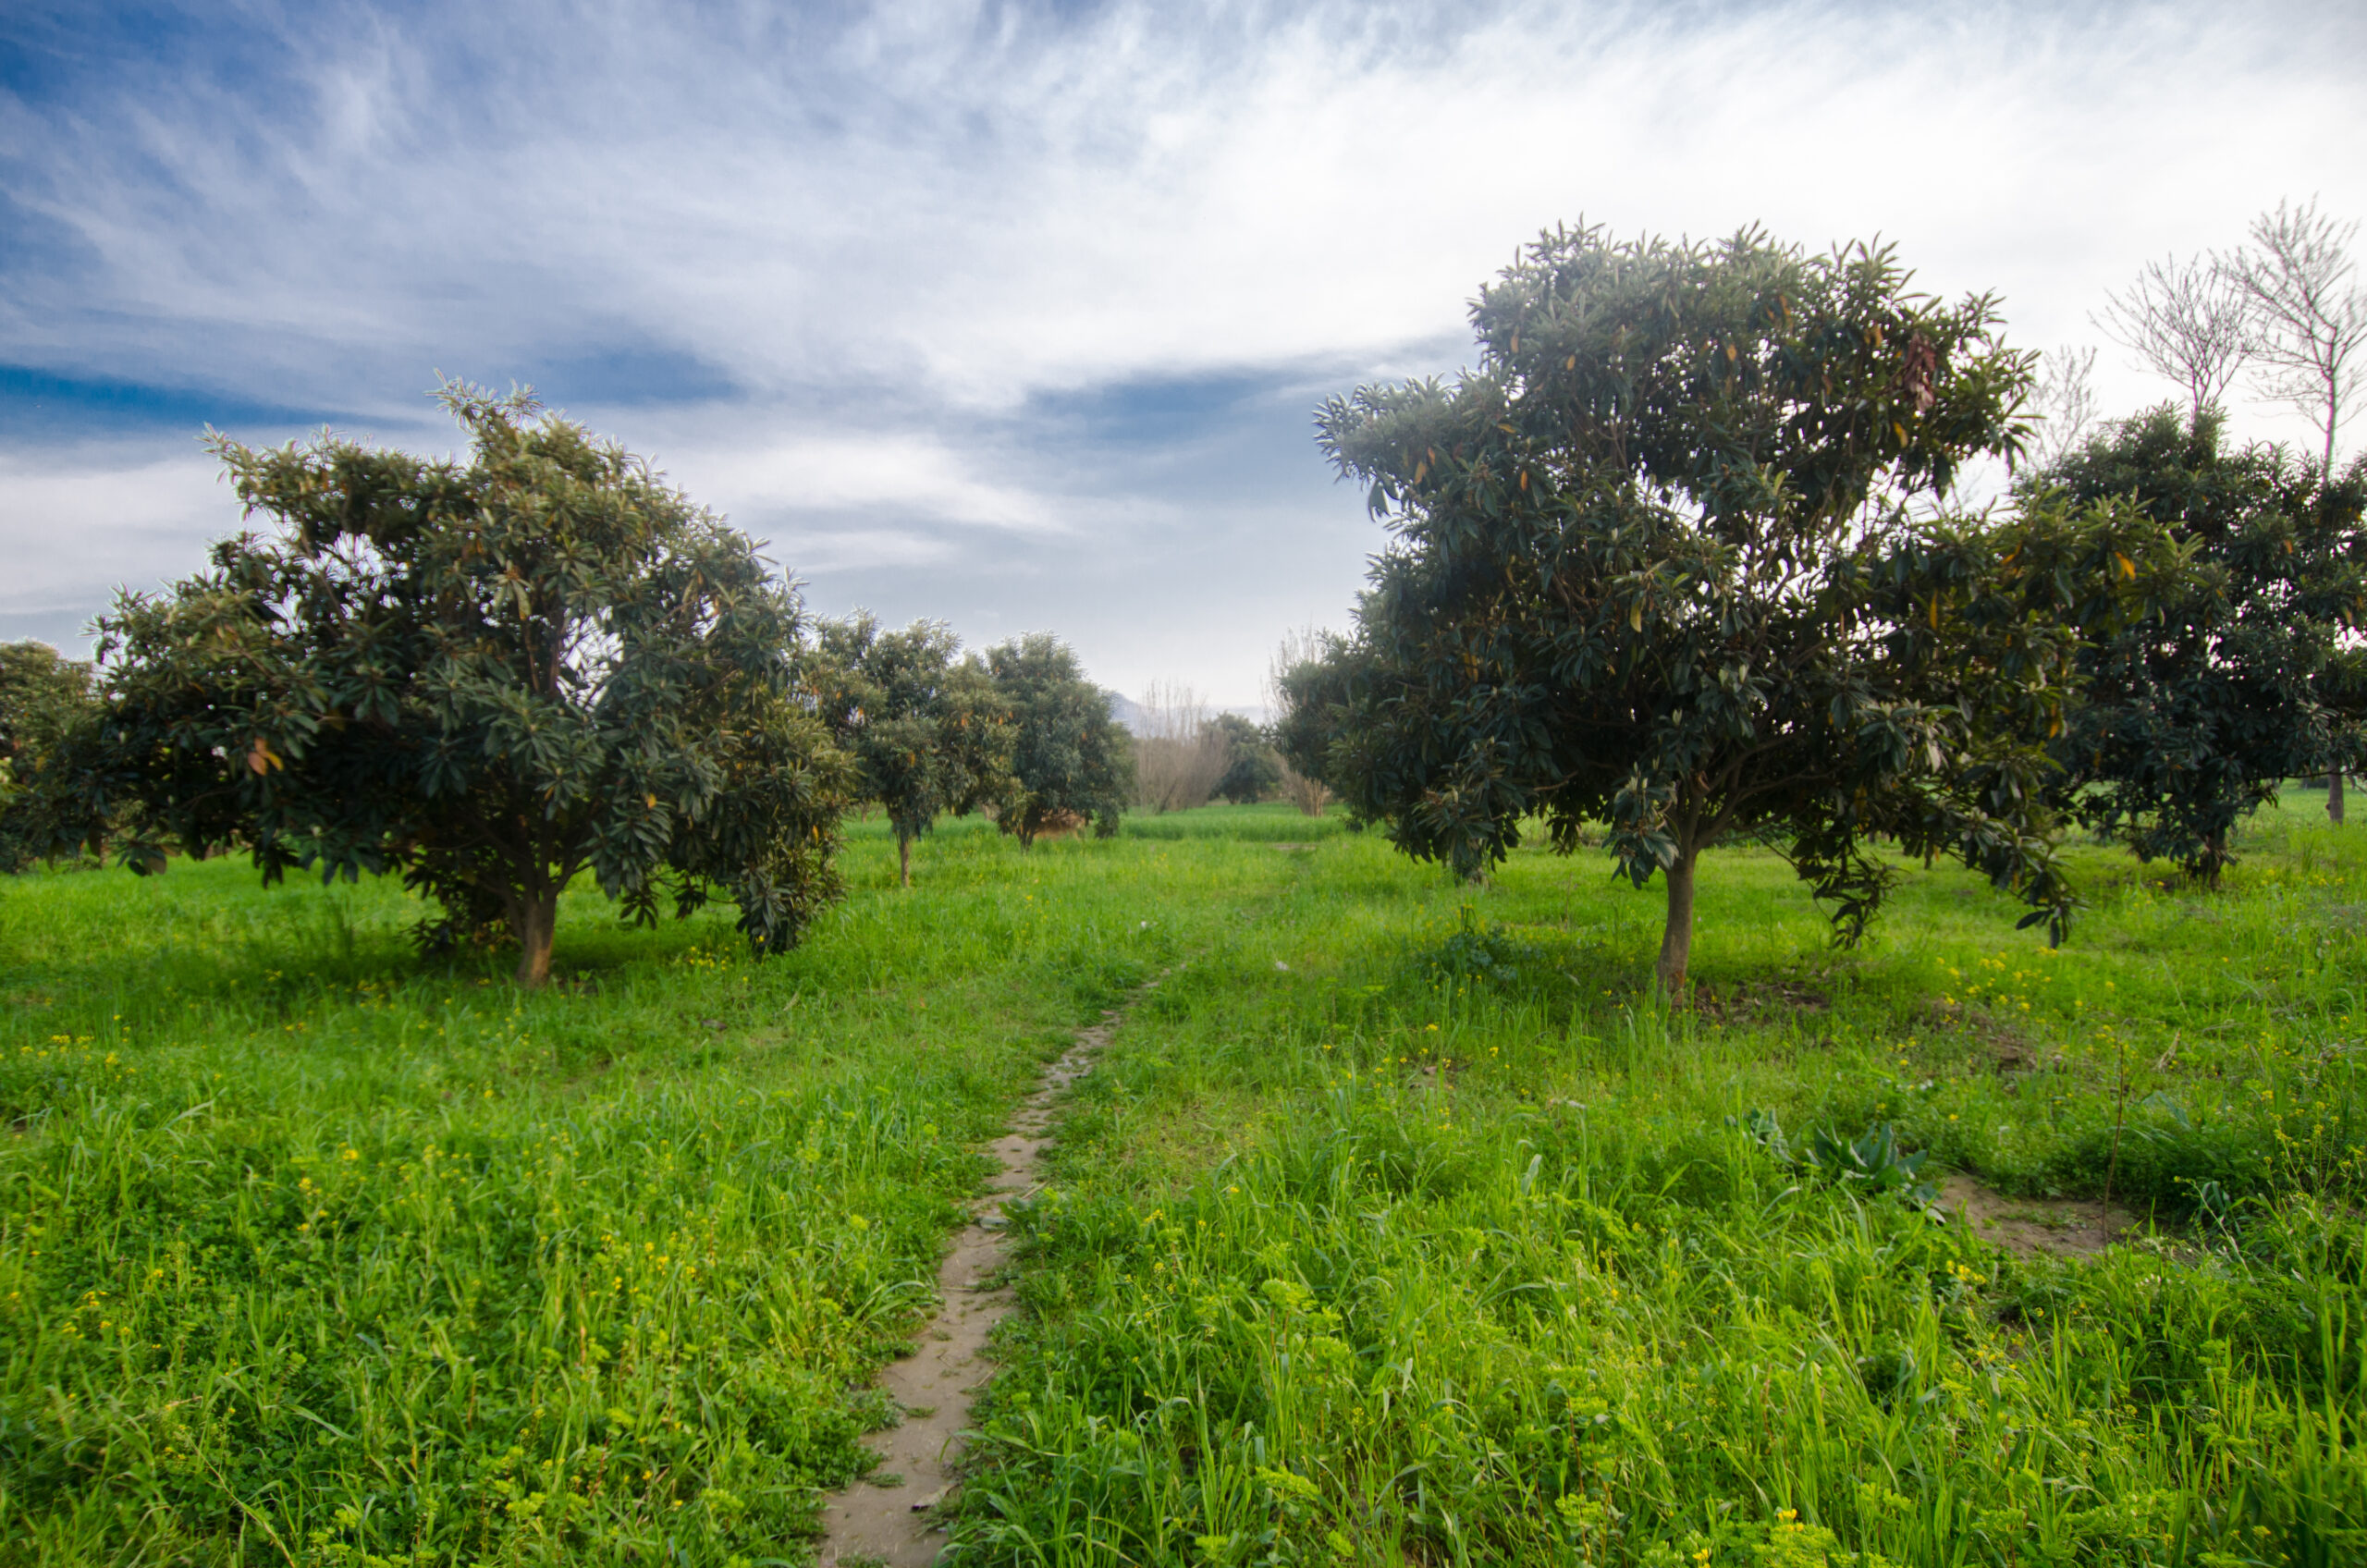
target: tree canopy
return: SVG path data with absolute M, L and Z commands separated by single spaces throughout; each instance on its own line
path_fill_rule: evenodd
M 2168 406 L 2121 422 L 2026 484 L 2026 496 L 2055 495 L 2074 505 L 2124 496 L 2167 528 L 2190 557 L 2193 570 L 2142 620 L 2096 631 L 2079 665 L 2082 695 L 2055 746 L 2054 798 L 2091 827 L 2124 839 L 2141 858 L 2168 857 L 2195 876 L 2214 881 L 2229 858 L 2229 831 L 2291 777 L 2354 770 L 2361 765 L 2367 685 L 2354 635 L 2367 608 L 2367 541 L 2361 527 L 2367 465 L 2331 481 L 2320 467 L 2268 444 L 2229 447 L 2219 410 L 2208 405 L 2183 420 Z
M 1874 843 L 1958 858 L 2020 893 L 2059 932 L 2073 900 L 2054 862 L 2042 787 L 2046 741 L 2070 693 L 2074 604 L 2133 593 L 2175 561 L 2159 533 L 2128 508 L 2032 508 L 2002 522 L 1951 517 L 1935 507 L 1969 458 L 2018 453 L 2032 358 L 2003 347 L 1992 298 L 1945 304 L 1914 291 L 1891 250 L 1859 246 L 1814 256 L 1748 231 L 1721 244 L 1618 241 L 1586 227 L 1546 233 L 1483 291 L 1472 309 L 1481 363 L 1457 380 L 1364 387 L 1318 411 L 1321 444 L 1395 534 L 1374 566 L 1353 634 L 1292 676 L 1287 752 L 1412 853 L 1476 876 L 1518 841 L 1522 819 L 1539 815 L 1564 851 L 1600 821 L 1619 873 L 1639 885 L 1662 875 L 1670 905 L 1657 975 L 1674 992 L 1687 973 L 1696 858 L 1705 847 L 1743 835 L 1772 841 L 1826 899 L 1846 939 L 1859 934 L 1895 875 Z
M 44 787 L 61 744 L 96 711 L 91 665 L 63 658 L 53 646 L 35 641 L 0 643 L 0 871 L 18 871 L 71 841 L 69 820 L 60 813 L 64 802 Z
M 1209 720 L 1210 728 L 1220 735 L 1225 751 L 1226 766 L 1212 793 L 1234 804 L 1253 804 L 1281 789 L 1282 773 L 1269 738 L 1259 727 L 1236 713 L 1219 713 Z
M 947 810 L 959 815 L 1008 799 L 1012 788 L 1012 753 L 1015 737 L 1009 705 L 982 660 L 958 657 L 960 642 L 941 621 L 919 620 L 901 631 L 885 631 L 867 611 L 817 625 L 812 681 L 822 715 L 838 742 L 855 762 L 860 795 L 883 806 L 898 840 L 901 881 L 909 887 L 911 845 Z
M 1100 836 L 1113 835 L 1132 786 L 1132 759 L 1128 735 L 1112 718 L 1108 695 L 1085 679 L 1073 651 L 1050 634 L 1036 633 L 988 649 L 986 659 L 997 690 L 1008 704 L 1016 729 L 1012 756 L 1015 788 L 998 814 L 999 826 L 1027 848 L 1048 828 L 1092 821 Z
M 787 949 L 838 884 L 830 861 L 851 771 L 817 721 L 791 699 L 800 604 L 744 537 L 659 480 L 640 459 L 539 409 L 531 398 L 448 385 L 440 396 L 471 444 L 466 462 L 425 459 L 330 436 L 267 450 L 212 437 L 242 503 L 274 525 L 217 545 L 210 570 L 159 596 L 128 594 L 98 625 L 104 714 L 82 742 L 78 768 L 87 821 L 131 806 L 136 828 L 118 848 L 136 870 L 160 864 L 166 841 L 198 851 L 242 843 L 269 881 L 298 866 L 350 876 L 394 869 L 445 911 L 436 934 L 466 938 L 504 925 L 521 945 L 520 983 L 546 979 L 559 893 L 584 870 L 635 921 L 653 921 L 662 893 L 684 914 L 721 889 L 738 901 L 741 926 L 760 952 Z

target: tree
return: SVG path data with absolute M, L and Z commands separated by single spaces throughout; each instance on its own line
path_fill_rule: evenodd
M 1225 737 L 1212 728 L 1208 705 L 1191 687 L 1156 680 L 1149 685 L 1136 711 L 1132 739 L 1134 767 L 1134 802 L 1156 813 L 1194 808 L 1206 803 L 1225 774 L 1230 763 Z
M 2017 455 L 2031 357 L 2001 347 L 1990 297 L 1946 306 L 1913 292 L 1890 250 L 1858 247 L 1813 258 L 1749 230 L 1720 245 L 1613 240 L 1585 227 L 1548 232 L 1473 304 L 1482 364 L 1455 382 L 1367 387 L 1319 410 L 1320 440 L 1396 536 L 1374 565 L 1353 635 L 1290 680 L 1296 704 L 1321 711 L 1320 725 L 1292 725 L 1294 766 L 1318 771 L 1405 851 L 1474 876 L 1502 857 L 1534 813 L 1564 852 L 1599 819 L 1621 876 L 1665 880 L 1668 911 L 1656 976 L 1673 995 L 1687 974 L 1699 853 L 1736 836 L 1773 840 L 1855 939 L 1896 876 L 1874 845 L 1956 857 L 2021 893 L 2059 935 L 2073 901 L 2056 865 L 2040 786 L 2076 643 L 2061 601 L 2101 590 L 2133 552 L 2154 563 L 2143 521 L 2126 508 L 2017 513 L 2002 524 L 1908 514 L 1909 501 L 1943 494 L 1973 454 Z
M 2357 386 L 2359 349 L 2367 342 L 2367 293 L 2350 280 L 2355 267 L 2349 250 L 2359 227 L 2317 214 L 2314 202 L 2299 207 L 2281 202 L 2275 210 L 2254 220 L 2247 245 L 2238 251 L 2229 267 L 2253 318 L 2252 351 L 2263 369 L 2261 389 L 2266 397 L 2292 403 L 2319 427 L 2323 437 L 2321 473 L 2330 478 L 2335 472 L 2337 430 L 2343 408 Z
M 2106 334 L 2133 352 L 2140 365 L 2185 387 L 2193 420 L 2218 404 L 2252 349 L 2252 334 L 2245 289 L 2237 268 L 2222 258 L 2198 258 L 2182 263 L 2173 256 L 2146 264 L 2125 292 L 2108 295 L 2104 311 L 2091 319 Z
M 1269 660 L 1266 684 L 1269 724 L 1283 794 L 1307 816 L 1321 816 L 1335 795 L 1320 775 L 1328 736 L 1324 728 L 1330 705 L 1322 700 L 1300 701 L 1301 680 L 1314 681 L 1335 643 L 1329 633 L 1311 627 L 1287 632 Z
M 67 803 L 43 788 L 43 775 L 66 741 L 95 710 L 92 667 L 86 662 L 67 660 L 45 643 L 25 641 L 0 644 L 0 871 L 17 872 L 76 837 L 67 827 Z
M 1227 766 L 1212 792 L 1234 804 L 1251 804 L 1264 799 L 1281 784 L 1281 770 L 1268 736 L 1256 725 L 1235 713 L 1218 713 L 1209 722 L 1209 729 L 1221 742 Z
M 2031 400 L 2039 423 L 2030 452 L 2041 467 L 2050 466 L 2079 448 L 2094 423 L 2098 406 L 2092 385 L 2092 372 L 2097 354 L 2096 349 L 2058 348 L 2044 354 Z
M 2356 386 L 2358 351 L 2367 337 L 2367 294 L 2350 281 L 2354 268 L 2349 248 L 2359 227 L 2318 214 L 2314 201 L 2298 209 L 2284 202 L 2254 220 L 2248 242 L 2228 263 L 2249 307 L 2252 326 L 2250 345 L 2262 370 L 2259 391 L 2272 399 L 2290 402 L 2319 426 L 2323 435 L 2322 475 L 2334 477 L 2340 415 Z M 2338 767 L 2328 774 L 2328 816 L 2338 827 L 2344 820 L 2344 772 Z
M 2361 464 L 2332 485 L 2315 466 L 2265 444 L 2229 448 L 2216 408 L 2185 422 L 2167 405 L 2119 423 L 2032 481 L 2030 491 L 2054 491 L 2074 505 L 2128 496 L 2191 554 L 2194 570 L 2142 620 L 2097 632 L 2079 656 L 2081 696 L 2054 750 L 2062 767 L 2050 790 L 2088 826 L 2121 838 L 2142 858 L 2169 857 L 2198 879 L 2214 883 L 2228 861 L 2230 830 L 2291 777 L 2355 768 L 2361 756 L 2360 654 L 2347 645 L 2367 602 L 2367 543 L 2361 523 L 2367 475 Z
M 210 570 L 158 597 L 130 593 L 98 624 L 104 714 L 84 745 L 80 769 L 93 810 L 137 807 L 137 831 L 121 851 L 135 870 L 158 866 L 166 839 L 196 851 L 241 841 L 269 882 L 296 866 L 350 877 L 392 870 L 444 909 L 441 936 L 466 938 L 503 924 L 520 946 L 519 984 L 546 981 L 559 893 L 583 870 L 636 922 L 653 922 L 661 890 L 687 915 L 719 888 L 737 899 L 741 926 L 760 954 L 788 948 L 839 884 L 830 862 L 851 770 L 816 720 L 791 699 L 800 610 L 793 590 L 770 575 L 750 541 L 661 483 L 642 461 L 554 416 L 537 420 L 533 399 L 448 384 L 439 396 L 470 437 L 468 461 L 432 460 L 331 437 L 264 450 L 211 437 L 244 505 L 276 526 L 217 545 Z
M 1098 836 L 1113 837 L 1133 783 L 1133 760 L 1126 732 L 1113 722 L 1107 695 L 1085 680 L 1073 652 L 1050 634 L 1030 634 L 987 650 L 987 661 L 996 690 L 1009 705 L 1016 730 L 1012 759 L 1016 788 L 998 816 L 998 825 L 1029 849 L 1037 835 L 1058 825 L 1093 820 Z
M 855 762 L 861 796 L 882 804 L 897 837 L 901 884 L 911 886 L 911 846 L 945 810 L 963 814 L 1009 794 L 1013 732 L 1009 709 L 981 660 L 957 658 L 960 642 L 941 621 L 917 620 L 902 631 L 884 631 L 867 611 L 842 620 L 822 622 L 817 629 L 813 682 L 818 708 L 840 745 Z

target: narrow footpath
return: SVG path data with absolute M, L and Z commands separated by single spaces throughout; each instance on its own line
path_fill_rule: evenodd
M 938 1311 L 918 1332 L 918 1352 L 884 1368 L 878 1382 L 905 1415 L 901 1423 L 867 1439 L 883 1459 L 876 1474 L 883 1480 L 900 1476 L 901 1484 L 858 1483 L 827 1505 L 819 1568 L 877 1564 L 897 1568 L 929 1568 L 947 1541 L 935 1515 L 951 1490 L 973 1402 L 991 1373 L 985 1353 L 989 1333 L 1016 1305 L 1012 1289 L 995 1282 L 1008 1262 L 1003 1205 L 1037 1190 L 1039 1156 L 1048 1142 L 1054 1103 L 1108 1042 L 1123 1014 L 1112 1010 L 1097 1024 L 1081 1029 L 1068 1050 L 1050 1066 L 988 1153 L 1001 1165 L 938 1270 Z

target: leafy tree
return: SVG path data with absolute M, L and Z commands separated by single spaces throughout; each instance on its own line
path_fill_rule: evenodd
M 2367 465 L 2329 484 L 2322 470 L 2268 444 L 2229 447 L 2215 407 L 2184 420 L 2167 405 L 2121 423 L 2030 482 L 2030 493 L 2054 492 L 2074 504 L 2126 496 L 2167 528 L 2193 557 L 2193 573 L 2143 621 L 2099 633 L 2079 658 L 2083 696 L 2054 749 L 2062 768 L 2052 793 L 2091 827 L 2123 838 L 2142 859 L 2171 858 L 2193 876 L 2214 883 L 2229 858 L 2229 831 L 2290 777 L 2356 769 L 2362 754 L 2361 654 L 2348 643 L 2367 607 L 2367 539 L 2361 529 Z
M 248 510 L 276 524 L 217 545 L 210 570 L 159 597 L 128 594 L 99 624 L 104 713 L 80 758 L 85 802 L 95 813 L 136 805 L 139 832 L 122 850 L 135 870 L 159 865 L 166 839 L 197 851 L 242 841 L 269 882 L 298 865 L 350 877 L 393 869 L 444 909 L 443 937 L 473 937 L 501 922 L 521 946 L 520 984 L 546 980 L 559 892 L 586 869 L 634 921 L 653 922 L 661 890 L 686 914 L 724 888 L 759 953 L 787 949 L 838 884 L 830 861 L 851 771 L 819 724 L 791 698 L 800 606 L 744 537 L 664 484 L 637 459 L 538 409 L 527 393 L 498 397 L 454 383 L 440 394 L 472 444 L 468 461 L 433 460 L 330 437 L 265 451 L 212 438 Z
M 1697 858 L 1737 836 L 1771 839 L 1825 899 L 1846 940 L 1858 936 L 1895 876 L 1874 844 L 1957 858 L 2019 891 L 2059 933 L 2073 901 L 2055 864 L 2041 785 L 2076 643 L 2067 602 L 2110 590 L 2107 576 L 2167 566 L 2165 545 L 2127 508 L 2033 508 L 1998 525 L 1908 513 L 1909 502 L 1944 494 L 1966 459 L 2018 451 L 2031 358 L 2000 347 L 1991 298 L 1944 305 L 1914 292 L 1889 250 L 1860 247 L 1813 257 L 1749 231 L 1720 245 L 1621 242 L 1585 227 L 1550 232 L 1527 250 L 1472 306 L 1482 364 L 1455 382 L 1367 387 L 1319 410 L 1321 442 L 1397 536 L 1375 564 L 1353 634 L 1294 676 L 1289 761 L 1340 789 L 1357 816 L 1386 822 L 1400 849 L 1473 876 L 1503 856 L 1533 813 L 1564 852 L 1599 819 L 1620 873 L 1638 885 L 1662 876 L 1669 907 L 1656 974 L 1674 994 L 1689 964 Z
M 1227 766 L 1212 792 L 1235 804 L 1251 804 L 1264 799 L 1280 788 L 1282 777 L 1269 740 L 1257 726 L 1237 714 L 1219 713 L 1208 723 L 1222 740 Z
M 1269 659 L 1266 688 L 1270 720 L 1268 728 L 1283 794 L 1307 816 L 1321 816 L 1338 792 L 1322 776 L 1327 758 L 1330 716 L 1343 692 L 1330 689 L 1324 679 L 1328 661 L 1340 645 L 1332 634 L 1311 626 L 1287 632 Z M 1352 818 L 1352 826 L 1361 829 L 1362 821 Z
M 1098 837 L 1113 837 L 1132 784 L 1132 757 L 1127 731 L 1114 722 L 1107 695 L 1085 678 L 1073 652 L 1050 634 L 1036 633 L 996 646 L 986 654 L 995 688 L 1008 704 L 1017 731 L 1012 759 L 1016 786 L 998 815 L 999 826 L 1027 849 L 1040 833 L 1060 824 L 1093 820 Z
M 59 800 L 38 788 L 43 771 L 70 734 L 95 711 L 91 665 L 66 659 L 45 643 L 25 641 L 0 644 L 0 870 L 17 872 L 72 838 Z
M 854 759 L 861 795 L 883 805 L 897 837 L 901 884 L 910 887 L 911 845 L 944 810 L 960 814 L 1007 798 L 1012 788 L 1011 759 L 1014 735 L 1009 709 L 982 660 L 957 658 L 959 641 L 943 623 L 921 619 L 901 631 L 884 631 L 867 611 L 844 620 L 822 622 L 817 629 L 815 684 L 821 711 L 839 744 Z

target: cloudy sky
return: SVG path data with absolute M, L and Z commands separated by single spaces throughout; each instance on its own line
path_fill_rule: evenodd
M 1538 228 L 1581 216 L 1626 231 L 1722 235 L 1751 221 L 1808 245 L 1883 235 L 1936 291 L 1999 290 L 2020 346 L 2102 343 L 2088 315 L 2147 258 L 2227 245 L 2282 195 L 2367 216 L 2367 14 L 2351 6 L 1404 5 L 753 4 L 48 6 L 14 0 L 0 17 L 0 630 L 72 646 L 118 585 L 151 586 L 190 570 L 239 518 L 195 439 L 207 423 L 248 441 L 278 441 L 320 426 L 436 450 L 451 444 L 424 396 L 437 374 L 520 383 L 637 450 L 761 539 L 822 610 L 946 618 L 973 644 L 1052 629 L 1117 689 L 1182 679 L 1227 704 L 1256 703 L 1269 648 L 1290 626 L 1342 622 L 1380 533 L 1310 443 L 1313 404 L 1365 380 L 1451 370 L 1466 358 L 1466 300 Z M 2105 345 L 2099 388 L 2116 410 L 2165 395 Z M 2256 435 L 2302 436 L 2291 415 L 2246 407 L 2238 423 Z

